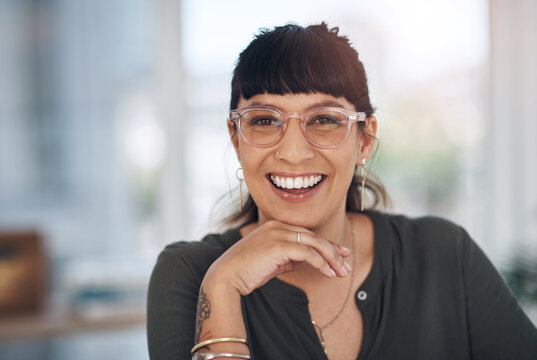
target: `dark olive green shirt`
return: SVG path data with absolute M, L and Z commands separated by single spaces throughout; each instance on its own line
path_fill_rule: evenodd
M 465 359 L 537 359 L 537 330 L 523 312 L 499 274 L 484 254 L 463 229 L 447 221 L 435 218 L 410 219 L 406 217 L 367 212 L 374 224 L 375 255 L 371 271 L 354 296 L 354 301 L 363 317 L 363 339 L 358 359 L 460 360 Z M 201 242 L 179 242 L 167 246 L 160 255 L 150 281 L 148 301 L 148 340 L 151 359 L 190 359 L 190 350 L 194 344 L 195 322 L 198 291 L 206 271 L 213 261 L 240 238 L 239 229 L 233 229 L 223 234 L 206 236 Z M 249 295 L 242 298 L 242 309 L 253 359 L 326 359 L 309 314 L 307 296 L 302 290 L 275 278 Z

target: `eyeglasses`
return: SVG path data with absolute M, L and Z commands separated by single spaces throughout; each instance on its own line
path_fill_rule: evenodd
M 362 112 L 356 112 L 342 108 L 332 107 L 326 107 L 314 108 L 303 113 L 295 112 L 289 112 L 285 113 L 273 107 L 249 107 L 230 111 L 230 120 L 236 124 L 243 139 L 251 145 L 259 147 L 271 147 L 280 141 L 286 130 L 290 118 L 300 119 L 302 132 L 309 143 L 320 148 L 334 148 L 342 144 L 347 138 L 353 123 L 366 121 L 366 114 Z

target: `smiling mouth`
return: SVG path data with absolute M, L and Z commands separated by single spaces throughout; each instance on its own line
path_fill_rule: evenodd
M 287 192 L 294 193 L 302 193 L 307 192 L 313 189 L 319 185 L 327 176 L 320 174 L 304 176 L 287 177 L 268 174 L 267 177 L 277 189 Z

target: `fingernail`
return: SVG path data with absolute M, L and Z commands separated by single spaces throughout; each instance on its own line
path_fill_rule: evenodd
M 345 265 L 343 265 L 346 263 L 341 264 L 341 269 L 346 276 L 348 273 L 348 271 Z
M 330 269 L 330 273 L 332 277 L 336 276 L 336 272 L 331 268 Z
M 343 265 L 348 272 L 350 272 L 352 269 L 351 265 L 345 261 L 344 260 Z
M 342 246 L 339 247 L 344 251 L 348 253 L 352 251 L 348 248 L 343 246 Z

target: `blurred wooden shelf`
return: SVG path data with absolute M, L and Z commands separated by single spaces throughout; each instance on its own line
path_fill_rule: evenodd
M 115 311 L 113 308 L 101 315 L 89 314 L 87 316 L 61 310 L 45 311 L 39 314 L 18 316 L 0 317 L 0 341 L 11 341 L 49 338 L 58 336 L 75 334 L 76 333 L 110 331 L 125 328 L 130 328 L 144 326 L 146 319 L 145 311 L 135 309 L 131 311 Z

